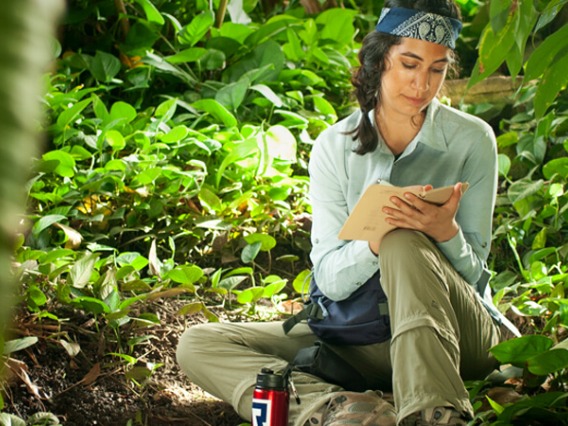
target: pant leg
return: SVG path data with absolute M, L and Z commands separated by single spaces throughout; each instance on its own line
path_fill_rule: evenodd
M 450 405 L 463 412 L 472 414 L 472 408 L 461 376 L 482 377 L 495 367 L 495 362 L 487 351 L 499 341 L 499 332 L 473 289 L 455 270 L 443 255 L 429 239 L 419 232 L 404 230 L 395 230 L 387 235 L 381 243 L 379 256 L 381 271 L 381 283 L 388 297 L 392 336 L 391 343 L 391 354 L 393 373 L 393 389 L 399 420 L 413 413 L 429 407 Z
M 315 337 L 306 324 L 298 324 L 288 335 L 284 334 L 281 321 L 270 323 L 210 323 L 191 327 L 186 330 L 180 339 L 177 350 L 177 360 L 182 370 L 186 373 L 190 380 L 211 394 L 231 404 L 241 417 L 250 421 L 251 417 L 252 395 L 257 375 L 264 366 L 278 371 L 284 368 L 294 357 L 300 348 L 310 346 L 314 343 Z M 331 393 L 342 390 L 339 386 L 331 385 L 309 374 L 293 373 L 294 382 L 301 397 L 301 404 L 297 405 L 292 397 L 290 404 L 289 425 L 301 426 L 315 410 L 329 400 Z

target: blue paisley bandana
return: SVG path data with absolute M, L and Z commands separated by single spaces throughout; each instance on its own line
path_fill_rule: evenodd
M 376 27 L 376 31 L 393 35 L 418 39 L 439 44 L 454 49 L 456 40 L 462 27 L 462 23 L 459 20 L 431 13 L 405 8 L 383 8 L 382 12 Z

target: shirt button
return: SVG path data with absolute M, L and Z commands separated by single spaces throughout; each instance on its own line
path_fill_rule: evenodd
M 319 239 L 316 238 L 314 241 L 317 245 L 319 243 Z

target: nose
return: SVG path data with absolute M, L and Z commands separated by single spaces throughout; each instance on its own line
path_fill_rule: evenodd
M 421 92 L 424 92 L 430 89 L 430 73 L 428 72 L 417 72 L 413 81 L 413 88 Z

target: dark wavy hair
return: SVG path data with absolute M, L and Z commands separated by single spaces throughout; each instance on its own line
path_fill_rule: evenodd
M 361 155 L 374 151 L 378 145 L 378 137 L 377 132 L 368 116 L 370 111 L 380 103 L 380 90 L 383 74 L 386 68 L 388 55 L 392 47 L 403 42 L 401 37 L 374 31 L 365 37 L 358 55 L 360 66 L 355 72 L 352 78 L 355 96 L 360 106 L 362 114 L 358 127 L 347 133 L 352 135 L 354 140 L 358 140 L 359 144 L 355 152 Z M 386 0 L 384 7 L 399 7 L 418 10 L 437 14 L 461 20 L 460 10 L 452 0 Z M 453 64 L 457 58 L 453 52 Z

